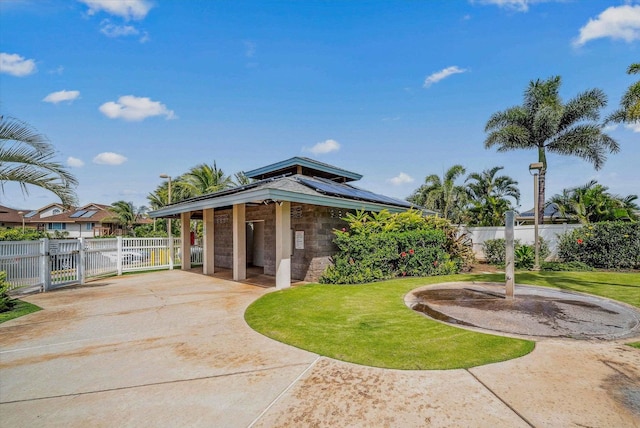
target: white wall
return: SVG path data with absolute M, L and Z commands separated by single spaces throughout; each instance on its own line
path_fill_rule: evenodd
M 504 238 L 504 227 L 461 227 L 461 230 L 467 233 L 472 241 L 475 255 L 478 260 L 485 260 L 482 243 L 486 240 Z M 548 245 L 551 252 L 550 258 L 556 257 L 557 251 L 558 235 L 562 235 L 566 232 L 579 228 L 581 224 L 545 224 L 539 226 L 539 234 Z M 518 239 L 524 244 L 533 244 L 535 234 L 533 225 L 514 226 L 514 239 Z

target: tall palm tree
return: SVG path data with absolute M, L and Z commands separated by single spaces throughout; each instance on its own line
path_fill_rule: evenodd
M 576 156 L 593 164 L 596 171 L 602 167 L 606 159 L 606 152 L 615 153 L 619 151 L 619 146 L 616 141 L 603 132 L 603 125 L 599 124 L 600 110 L 607 105 L 606 95 L 599 89 L 592 89 L 584 92 L 569 100 L 565 105 L 558 94 L 562 79 L 557 76 L 543 81 L 539 80 L 531 81 L 524 94 L 524 103 L 493 114 L 484 128 L 489 134 L 485 141 L 485 148 L 497 146 L 499 152 L 524 149 L 538 151 L 538 159 L 543 165 L 539 175 L 538 218 L 542 222 L 544 211 L 547 163 L 547 153 Z
M 28 195 L 28 185 L 37 186 L 52 192 L 59 197 L 64 206 L 70 207 L 77 204 L 77 198 L 74 189 L 78 184 L 77 179 L 61 164 L 53 160 L 56 153 L 52 145 L 44 135 L 38 133 L 30 125 L 15 118 L 0 116 L 0 190 L 4 195 L 4 184 L 8 182 L 18 182 L 24 195 Z
M 505 175 L 497 176 L 498 172 L 505 168 L 501 166 L 498 166 L 485 170 L 481 173 L 470 173 L 465 182 L 467 185 L 467 192 L 471 206 L 469 209 L 470 219 L 469 223 L 484 226 L 495 226 L 504 224 L 504 216 L 505 212 L 513 208 L 513 203 L 507 198 L 513 198 L 517 206 L 520 199 L 520 192 L 517 186 L 518 182 Z
M 460 223 L 466 202 L 466 192 L 464 186 L 456 185 L 455 181 L 467 172 L 462 165 L 454 165 L 446 171 L 441 179 L 437 174 L 431 174 L 425 178 L 425 183 L 415 190 L 413 194 L 407 198 L 408 201 L 431 210 L 439 211 L 444 219 L 448 219 L 455 223 Z
M 629 87 L 623 96 L 620 102 L 620 109 L 616 111 L 609 116 L 608 121 L 621 122 L 626 122 L 630 123 L 640 121 L 640 81 L 637 81 Z M 640 74 L 640 63 L 635 63 L 630 65 L 627 71 L 627 74 Z
M 193 167 L 186 173 L 180 176 L 175 182 L 175 187 L 176 197 L 173 197 L 174 201 L 179 200 L 227 189 L 235 186 L 232 178 L 224 174 L 222 170 L 218 168 L 215 161 L 213 165 L 204 164 L 200 164 Z

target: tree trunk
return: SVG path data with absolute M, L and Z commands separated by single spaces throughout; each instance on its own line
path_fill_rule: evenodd
M 545 202 L 546 182 L 546 172 L 547 166 L 546 159 L 546 155 L 544 147 L 540 147 L 539 150 L 539 162 L 542 162 L 543 166 L 539 171 L 538 184 L 538 213 L 535 214 L 538 215 L 538 223 L 543 225 L 544 221 Z
M 538 180 L 538 213 L 535 215 L 538 215 L 538 222 L 540 225 L 544 223 L 545 200 L 545 191 L 546 173 L 545 168 L 541 168 Z

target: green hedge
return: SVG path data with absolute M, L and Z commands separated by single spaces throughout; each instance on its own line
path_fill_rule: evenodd
M 504 265 L 506 261 L 506 256 L 505 239 L 494 239 L 483 241 L 483 250 L 487 263 L 495 265 Z M 514 242 L 514 250 L 515 264 L 516 268 L 526 269 L 534 266 L 535 250 L 534 245 L 522 244 L 521 241 L 516 239 Z M 546 241 L 541 237 L 539 237 L 540 248 L 539 249 L 539 259 L 542 263 L 550 254 L 550 250 Z
M 12 309 L 15 303 L 8 294 L 9 284 L 6 280 L 6 272 L 0 270 L 0 313 Z
M 610 269 L 640 269 L 640 223 L 616 222 L 602 222 L 581 227 L 560 236 L 558 246 L 558 257 L 560 261 L 567 262 L 579 261 L 595 268 Z
M 418 213 L 412 212 L 393 214 L 386 213 L 370 214 L 360 212 L 346 216 L 348 228 L 334 231 L 335 237 L 334 242 L 339 249 L 332 259 L 333 264 L 325 271 L 320 279 L 320 283 L 349 284 L 362 283 L 404 276 L 423 276 L 453 274 L 459 272 L 466 259 L 457 255 L 458 251 L 452 256 L 446 251 L 454 245 L 447 229 L 439 226 L 432 220 L 427 220 Z

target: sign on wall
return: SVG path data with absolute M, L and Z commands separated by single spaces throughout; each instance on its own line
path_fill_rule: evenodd
M 295 231 L 295 248 L 296 250 L 300 250 L 304 249 L 304 231 Z

